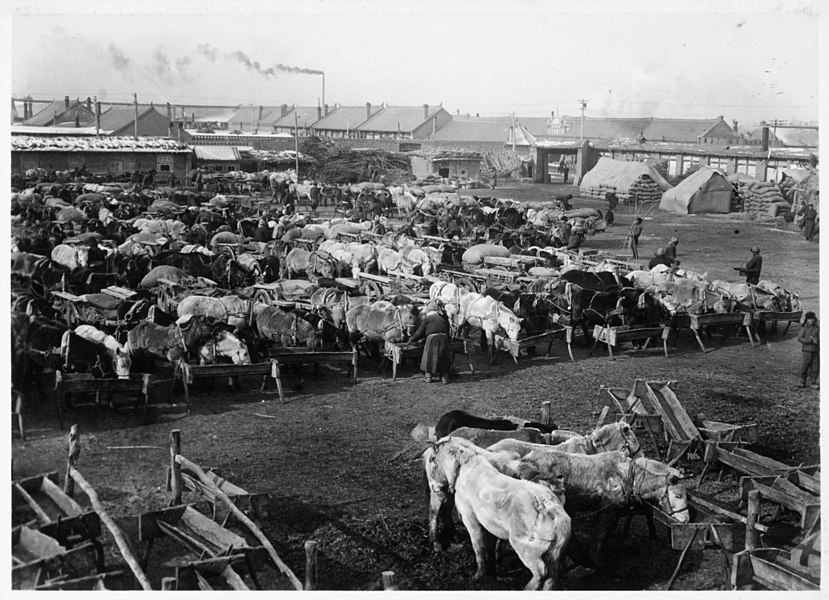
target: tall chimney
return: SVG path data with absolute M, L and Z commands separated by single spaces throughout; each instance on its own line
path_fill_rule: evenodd
M 96 131 L 96 135 L 99 135 L 100 131 L 101 108 L 101 104 L 96 98 L 95 107 L 95 115 Z
M 768 151 L 769 147 L 769 128 L 766 124 L 762 128 L 762 151 Z
M 280 108 L 280 110 L 281 118 L 286 116 L 288 112 L 288 109 L 287 104 L 282 104 Z
M 326 104 L 324 106 L 324 116 L 327 117 L 329 113 L 329 106 L 330 105 Z
M 424 120 L 428 119 L 429 115 L 429 105 L 427 104 L 423 104 L 423 118 Z
M 318 103 L 317 110 L 317 120 L 321 120 L 322 118 L 322 108 Z
M 371 117 L 371 107 L 372 109 L 371 103 L 367 102 L 366 105 L 366 120 L 370 119 Z
M 733 120 L 732 123 L 732 127 L 736 135 L 737 132 L 738 134 L 738 122 L 737 120 Z
M 172 122 L 171 106 L 169 102 L 167 102 L 166 105 L 166 113 L 168 122 Z
M 80 114 L 79 107 L 76 107 L 75 120 L 75 126 L 76 128 L 80 127 Z
M 263 115 L 264 111 L 264 108 L 261 104 L 258 108 L 258 112 L 257 125 L 257 130 L 258 128 L 258 122 L 262 120 Z
M 86 101 L 85 102 L 86 107 L 90 112 L 92 109 L 92 101 L 90 97 L 87 97 Z
M 69 96 L 65 96 L 64 100 L 65 102 L 65 109 L 69 109 L 70 103 L 70 101 Z

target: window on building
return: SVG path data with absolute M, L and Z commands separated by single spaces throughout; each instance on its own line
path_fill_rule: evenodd
M 439 176 L 444 178 L 449 177 L 449 172 L 450 172 L 449 168 L 439 168 L 438 171 Z
M 742 173 L 754 177 L 756 176 L 756 161 L 752 159 L 746 158 L 737 158 L 736 173 Z
M 728 159 L 724 157 L 719 157 L 713 156 L 709 158 L 709 167 L 720 170 L 725 173 L 727 172 L 728 164 Z
M 698 168 L 700 164 L 700 156 L 682 156 L 682 173 L 683 175 L 694 169 Z
M 677 172 L 678 162 L 676 158 L 668 158 L 668 172 L 669 176 L 676 176 Z
M 170 172 L 171 170 L 171 165 L 167 164 L 160 164 L 159 167 L 159 172 Z

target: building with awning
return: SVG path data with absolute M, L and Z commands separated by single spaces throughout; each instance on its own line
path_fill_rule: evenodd
M 203 169 L 208 172 L 225 172 L 236 171 L 240 169 L 241 157 L 238 147 L 233 146 L 196 145 L 192 147 L 195 154 L 196 166 Z

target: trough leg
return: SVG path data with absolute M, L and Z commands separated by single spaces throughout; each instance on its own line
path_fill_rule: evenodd
M 706 353 L 707 351 L 701 338 L 698 329 L 692 329 L 692 330 L 701 349 L 703 353 Z
M 280 365 L 275 359 L 272 363 L 272 372 L 277 388 L 280 400 L 284 405 L 284 394 L 281 376 L 281 370 Z

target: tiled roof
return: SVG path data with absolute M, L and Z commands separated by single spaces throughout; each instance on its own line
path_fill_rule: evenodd
M 275 121 L 281 118 L 281 108 L 278 106 L 248 106 L 241 106 L 233 112 L 228 122 L 231 128 L 238 128 L 241 122 L 243 130 L 250 128 L 251 124 L 255 128 L 258 123 L 264 126 L 269 126 Z
M 584 117 L 584 137 L 590 139 L 637 139 L 642 135 L 649 141 L 683 142 L 696 143 L 704 134 L 720 123 L 720 118 L 706 119 L 667 119 L 651 117 L 637 118 L 608 118 Z M 569 137 L 581 137 L 581 117 L 575 117 L 563 116 L 559 121 L 564 123 L 563 132 L 553 134 Z
M 329 112 L 328 116 L 323 118 L 314 125 L 314 129 L 323 130 L 352 131 L 367 120 L 365 106 L 340 106 Z M 381 106 L 373 106 L 371 110 L 371 116 L 375 115 L 381 110 Z
M 419 126 L 443 109 L 438 105 L 429 105 L 428 116 L 424 114 L 424 106 L 413 107 L 389 106 L 381 110 L 359 126 L 357 130 L 369 132 L 395 132 L 400 131 L 404 133 L 412 132 Z
M 96 135 L 95 127 L 90 127 L 86 126 L 82 127 L 40 126 L 31 126 L 18 124 L 11 126 L 11 131 L 12 135 L 48 135 L 52 136 L 59 135 L 66 135 L 70 136 L 75 135 L 81 136 L 86 135 Z
M 438 130 L 431 138 L 432 140 L 453 141 L 507 142 L 512 121 L 512 117 L 454 117 L 449 122 Z
M 721 122 L 719 118 L 709 119 L 672 119 L 652 118 L 644 133 L 646 139 L 654 141 L 697 142 L 702 136 Z
M 285 116 L 273 122 L 273 127 L 288 127 L 292 128 L 297 124 L 299 128 L 311 128 L 318 120 L 318 114 L 317 107 L 298 107 L 290 109 Z M 297 118 L 295 119 L 295 113 Z
M 74 110 L 78 105 L 84 106 L 77 100 L 70 100 L 70 104 L 67 110 L 64 99 L 49 104 L 24 122 L 25 125 L 45 126 L 53 123 L 56 113 L 58 117 L 58 122 L 68 120 L 70 114 L 73 121 L 75 116 Z
M 100 120 L 100 128 L 102 132 L 115 132 L 133 124 L 135 120 L 135 108 L 124 106 L 114 106 L 102 113 Z M 139 119 L 151 111 L 159 112 L 155 108 L 148 105 L 139 105 L 138 110 Z M 94 126 L 94 118 L 91 124 Z
M 819 130 L 814 128 L 782 127 L 777 127 L 775 135 L 786 147 L 808 147 L 815 148 L 819 146 Z

